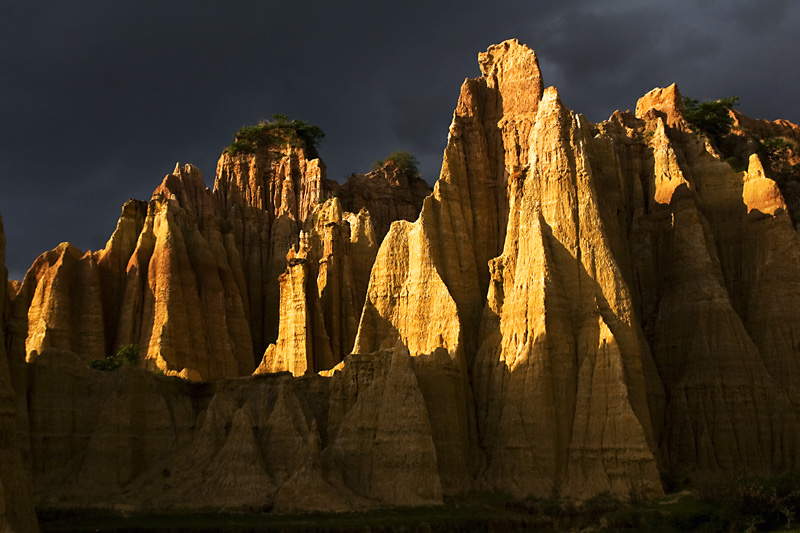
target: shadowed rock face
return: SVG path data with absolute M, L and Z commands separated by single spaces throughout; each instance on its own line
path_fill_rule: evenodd
M 342 186 L 335 189 L 334 194 L 339 198 L 343 208 L 347 211 L 357 213 L 363 209 L 369 212 L 379 243 L 385 237 L 392 222 L 396 220 L 415 221 L 422 207 L 422 202 L 432 191 L 430 186 L 413 171 L 400 168 L 394 161 L 389 160 L 382 167 L 367 174 L 353 174 Z
M 436 454 L 424 402 L 409 353 L 400 344 L 397 349 L 355 361 L 333 377 L 311 376 L 294 378 L 287 373 L 202 383 L 195 383 L 126 366 L 112 373 L 93 371 L 73 353 L 48 349 L 32 363 L 30 371 L 36 387 L 29 393 L 33 457 L 32 470 L 39 502 L 70 501 L 82 506 L 116 504 L 148 509 L 198 509 L 213 506 L 231 510 L 336 511 L 369 508 L 380 502 L 404 505 L 441 503 L 442 489 L 436 466 Z
M 440 502 L 443 496 L 473 489 L 504 491 L 520 498 L 554 494 L 582 499 L 607 491 L 622 497 L 660 495 L 662 475 L 705 479 L 737 472 L 765 473 L 800 467 L 800 243 L 791 218 L 790 186 L 775 181 L 775 169 L 757 153 L 755 135 L 777 135 L 796 143 L 797 125 L 737 118 L 732 143 L 749 165 L 738 173 L 719 155 L 726 150 L 687 123 L 677 86 L 655 89 L 638 101 L 635 114 L 618 112 L 598 125 L 565 107 L 554 88 L 545 88 L 534 51 L 512 39 L 479 54 L 481 77 L 464 81 L 451 125 L 440 177 L 431 193 L 390 165 L 339 186 L 326 181 L 322 164 L 298 147 L 221 157 L 213 193 L 193 166 L 179 167 L 157 189 L 150 203 L 129 201 L 105 250 L 86 255 L 65 244 L 39 258 L 20 287 L 14 286 L 7 326 L 11 374 L 29 372 L 17 400 L 22 452 L 30 459 L 38 499 L 86 503 L 85 498 L 146 508 L 208 506 L 292 511 L 366 508 L 376 502 L 413 505 Z M 110 374 L 90 370 L 85 363 L 130 343 L 142 346 L 144 368 L 213 383 L 191 383 L 128 367 Z M 249 374 L 260 362 L 253 378 L 221 379 Z
M 34 511 L 34 503 L 27 474 L 18 445 L 17 433 L 18 429 L 18 409 L 17 394 L 24 396 L 21 380 L 14 379 L 16 375 L 11 370 L 6 349 L 6 324 L 10 308 L 6 292 L 9 286 L 7 282 L 7 272 L 5 264 L 5 237 L 1 216 L 0 219 L 0 531 L 23 532 L 38 532 L 38 525 Z

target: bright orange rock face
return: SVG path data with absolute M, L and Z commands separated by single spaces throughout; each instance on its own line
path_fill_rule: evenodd
M 432 191 L 392 164 L 338 186 L 325 178 L 324 165 L 307 149 L 290 146 L 243 155 L 222 154 L 213 191 L 206 188 L 197 168 L 180 166 L 165 178 L 149 203 L 130 201 L 104 251 L 84 254 L 66 244 L 41 256 L 14 294 L 6 322 L 11 368 L 33 365 L 21 409 L 38 489 L 47 497 L 78 501 L 78 492 L 132 506 L 273 506 L 284 511 L 357 509 L 381 503 L 420 504 L 440 502 L 444 495 L 475 489 L 503 491 L 520 498 L 560 495 L 583 499 L 608 491 L 622 497 L 660 495 L 662 475 L 701 480 L 743 471 L 764 473 L 800 467 L 800 242 L 795 228 L 800 204 L 798 185 L 779 177 L 799 157 L 796 143 L 778 164 L 765 158 L 754 135 L 798 143 L 798 126 L 782 121 L 756 121 L 734 113 L 734 129 L 719 147 L 686 120 L 678 86 L 655 89 L 641 98 L 635 108 L 596 125 L 564 106 L 555 88 L 545 88 L 534 51 L 512 39 L 479 54 L 481 77 L 464 81 L 452 121 L 440 177 Z M 90 371 L 85 364 L 128 344 L 141 346 L 143 368 L 210 383 L 185 383 L 126 367 L 120 374 Z M 721 154 L 748 164 L 736 171 Z

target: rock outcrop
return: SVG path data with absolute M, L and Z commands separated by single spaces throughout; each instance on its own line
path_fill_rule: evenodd
M 73 351 L 90 360 L 106 357 L 102 302 L 97 264 L 91 253 L 84 254 L 69 243 L 63 243 L 56 248 L 38 258 L 26 275 L 17 297 L 27 311 L 27 334 L 25 342 L 26 359 L 30 361 L 36 358 L 40 352 L 47 348 L 52 348 Z
M 465 81 L 453 121 L 441 176 L 416 223 L 393 226 L 378 252 L 356 345 L 356 353 L 368 354 L 400 339 L 414 356 L 446 350 L 470 382 L 477 409 L 477 433 L 484 458 L 478 458 L 479 478 L 495 488 L 520 496 L 546 496 L 559 486 L 562 494 L 584 497 L 607 490 L 620 495 L 661 493 L 660 472 L 679 472 L 699 477 L 736 469 L 764 471 L 796 464 L 797 415 L 789 400 L 797 389 L 795 348 L 783 344 L 761 353 L 754 343 L 793 335 L 785 321 L 758 324 L 779 331 L 757 332 L 749 307 L 767 304 L 759 296 L 766 282 L 760 273 L 773 260 L 762 252 L 757 260 L 746 246 L 757 219 L 775 226 L 775 247 L 797 239 L 787 224 L 781 192 L 754 160 L 745 179 L 719 158 L 719 151 L 686 121 L 677 86 L 654 90 L 639 101 L 636 116 L 618 112 L 598 126 L 565 108 L 553 87 L 544 91 L 534 52 L 512 40 L 480 54 L 483 77 Z M 798 270 L 790 253 L 779 292 L 793 293 L 793 277 Z M 445 436 L 457 416 L 432 421 L 434 436 Z M 757 273 L 759 288 L 747 290 L 751 273 Z M 767 446 L 768 433 L 782 444 Z M 448 402 L 469 406 L 469 397 Z M 445 491 L 453 478 L 442 475 Z M 475 295 L 488 299 L 484 310 Z M 465 452 L 462 465 L 476 456 Z
M 438 465 L 440 461 L 434 441 L 433 431 L 426 402 L 418 380 L 416 366 L 402 342 L 397 342 L 394 348 L 363 356 L 349 356 L 340 372 L 336 372 L 331 382 L 331 395 L 328 428 L 332 444 L 325 450 L 326 458 L 341 474 L 343 483 L 356 493 L 367 497 L 409 505 L 441 503 L 442 489 Z
M 282 145 L 258 147 L 254 153 L 223 153 L 218 163 L 213 195 L 218 214 L 222 218 L 225 232 L 229 234 L 229 248 L 237 250 L 241 273 L 241 283 L 246 289 L 246 304 L 251 326 L 252 344 L 258 361 L 267 346 L 277 338 L 280 315 L 278 278 L 286 267 L 286 254 L 291 246 L 298 242 L 298 235 L 303 223 L 316 206 L 327 197 L 335 184 L 326 179 L 324 166 L 311 146 Z
M 353 349 L 360 313 L 364 302 L 369 270 L 374 262 L 376 251 L 375 238 L 369 215 L 364 209 L 357 214 L 343 212 L 339 199 L 334 197 L 319 205 L 307 219 L 300 236 L 300 242 L 288 252 L 286 271 L 279 277 L 281 318 L 277 342 L 268 347 L 256 373 L 289 371 L 294 375 L 329 370 L 342 361 Z
M 357 213 L 363 209 L 369 212 L 378 240 L 381 241 L 387 233 L 392 222 L 396 220 L 415 221 L 422 207 L 422 202 L 433 190 L 413 169 L 403 168 L 392 160 L 387 160 L 382 167 L 366 174 L 352 174 L 344 184 L 333 192 L 340 200 L 344 209 L 350 212 Z
M 5 235 L 1 217 L 0 220 L 0 531 L 5 531 L 21 533 L 38 531 L 38 525 L 34 510 L 34 504 L 29 480 L 24 466 L 17 439 L 18 409 L 17 392 L 13 381 L 6 349 L 5 329 L 6 321 L 10 308 L 6 292 L 8 287 L 5 260 Z M 15 385 L 20 389 L 18 381 Z
M 183 168 L 177 167 L 154 193 L 138 242 L 129 262 L 121 314 L 127 322 L 117 329 L 117 346 L 132 344 L 139 345 L 144 353 L 145 366 L 167 372 L 182 372 L 199 380 L 246 374 L 254 367 L 248 324 L 240 291 L 216 220 L 211 193 L 205 186 L 198 170 L 188 165 Z
M 34 386 L 29 395 L 33 454 L 32 469 L 39 502 L 54 504 L 65 501 L 87 507 L 114 505 L 150 509 L 193 509 L 213 507 L 249 511 L 340 511 L 373 507 L 378 503 L 400 504 L 441 503 L 441 491 L 436 468 L 436 457 L 425 407 L 408 354 L 401 348 L 381 356 L 387 374 L 369 372 L 370 361 L 359 362 L 331 379 L 318 376 L 294 378 L 287 373 L 202 383 L 194 383 L 125 366 L 111 373 L 89 369 L 74 353 L 48 349 L 30 365 Z M 369 390 L 361 395 L 358 385 Z
M 760 291 L 794 294 L 796 290 L 790 280 L 797 275 L 800 264 L 789 255 L 783 265 L 786 274 L 765 284 L 762 272 L 771 268 L 774 260 L 758 250 L 775 246 L 784 247 L 797 240 L 776 186 L 764 176 L 758 156 L 752 156 L 747 174 L 737 172 L 708 151 L 708 141 L 672 128 L 663 128 L 657 107 L 640 112 L 648 130 L 656 130 L 652 140 L 657 170 L 664 154 L 671 162 L 660 171 L 670 182 L 681 182 L 668 202 L 651 202 L 649 209 L 636 215 L 634 238 L 649 245 L 634 252 L 634 263 L 641 280 L 657 271 L 659 277 L 640 284 L 645 328 L 667 397 L 660 447 L 665 471 L 705 475 L 732 470 L 767 471 L 797 464 L 798 413 L 789 403 L 800 383 L 789 375 L 774 373 L 780 366 L 793 367 L 797 359 L 796 348 L 784 343 L 781 350 L 763 343 L 767 337 L 778 339 L 785 334 L 784 324 L 756 319 L 763 311 Z M 763 232 L 766 227 L 782 227 L 789 232 Z

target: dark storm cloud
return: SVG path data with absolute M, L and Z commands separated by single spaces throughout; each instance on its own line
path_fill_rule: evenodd
M 71 2 L 17 2 L 0 6 L 0 211 L 4 216 L 11 278 L 19 278 L 37 255 L 67 239 L 83 249 L 102 247 L 113 229 L 122 203 L 129 197 L 145 199 L 177 162 L 197 164 L 211 186 L 218 155 L 239 127 L 280 112 L 321 126 L 327 135 L 319 150 L 333 179 L 368 170 L 372 162 L 399 148 L 413 151 L 420 160 L 423 174 L 430 182 L 437 177 L 450 121 L 463 78 L 479 76 L 475 54 L 492 44 L 515 36 L 538 51 L 546 84 L 557 86 L 566 104 L 594 120 L 604 120 L 615 108 L 632 108 L 640 95 L 653 87 L 677 81 L 684 93 L 701 99 L 738 94 L 744 112 L 756 117 L 800 119 L 794 98 L 800 82 L 800 50 L 796 29 L 800 23 L 797 1 L 656 2 L 645 0 L 546 2 L 525 0 L 494 3 L 470 1 L 350 2 L 297 1 L 239 2 L 152 1 L 118 2 L 86 0 Z
M 703 100 L 736 94 L 741 97 L 743 112 L 766 118 L 782 117 L 797 121 L 800 117 L 789 96 L 800 81 L 800 41 L 796 32 L 800 18 L 800 3 L 787 1 L 747 2 L 742 1 L 666 2 L 631 1 L 627 2 L 600 2 L 587 5 L 579 12 L 562 14 L 548 30 L 537 47 L 546 74 L 548 65 L 555 76 L 545 81 L 557 84 L 566 103 L 595 120 L 603 120 L 616 108 L 632 108 L 639 96 L 651 88 L 677 82 L 683 93 Z

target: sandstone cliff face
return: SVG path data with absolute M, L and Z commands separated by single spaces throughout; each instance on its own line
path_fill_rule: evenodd
M 133 328 L 118 328 L 116 345 L 137 344 L 146 352 L 145 366 L 173 372 L 184 372 L 196 378 L 209 379 L 247 373 L 253 366 L 249 329 L 236 277 L 230 267 L 222 236 L 217 227 L 211 194 L 205 187 L 199 171 L 188 165 L 165 178 L 164 182 L 154 193 L 141 234 L 129 264 L 122 309 Z
M 389 373 L 369 372 L 369 361 L 358 362 L 332 379 L 316 376 L 295 379 L 286 373 L 203 383 L 194 383 L 125 366 L 115 372 L 101 372 L 90 369 L 73 353 L 48 349 L 31 366 L 33 386 L 29 396 L 34 461 L 32 466 L 37 501 L 50 504 L 67 501 L 79 506 L 119 505 L 144 509 L 192 509 L 212 507 L 250 511 L 340 511 L 372 507 L 379 503 L 410 504 L 441 502 L 441 490 L 435 466 L 436 456 L 423 402 L 407 352 L 400 350 L 382 356 Z M 357 386 L 367 387 L 368 392 L 360 395 Z
M 636 116 L 616 112 L 607 123 L 595 125 L 564 107 L 553 88 L 544 91 L 534 52 L 512 40 L 489 49 L 479 59 L 484 77 L 465 81 L 453 121 L 440 179 L 416 223 L 393 226 L 378 252 L 356 345 L 356 353 L 368 354 L 400 339 L 414 356 L 447 350 L 458 369 L 471 366 L 471 384 L 477 408 L 477 433 L 483 458 L 457 448 L 464 464 L 478 467 L 484 483 L 519 496 L 547 496 L 556 486 L 569 495 L 584 497 L 607 490 L 620 495 L 661 493 L 659 473 L 677 471 L 700 477 L 734 469 L 770 470 L 796 464 L 797 415 L 791 399 L 797 387 L 795 348 L 772 339 L 791 338 L 791 325 L 777 318 L 757 319 L 780 291 L 789 310 L 797 268 L 793 252 L 781 261 L 781 275 L 771 269 L 772 255 L 757 249 L 788 249 L 796 238 L 788 222 L 780 189 L 753 163 L 745 176 L 724 163 L 712 142 L 696 134 L 685 119 L 677 86 L 654 90 L 639 101 Z M 454 433 L 447 421 L 431 419 L 435 438 Z M 780 288 L 766 289 L 765 271 L 781 278 Z M 769 447 L 767 434 L 782 444 Z M 453 478 L 442 475 L 445 491 Z M 470 405 L 468 397 L 450 403 Z M 484 310 L 476 295 L 487 299 Z
M 279 312 L 279 276 L 286 267 L 286 253 L 298 242 L 303 224 L 320 205 L 328 183 L 319 159 L 307 160 L 304 149 L 287 145 L 282 152 L 259 151 L 255 154 L 221 157 L 216 191 L 207 190 L 200 171 L 190 165 L 176 167 L 155 191 L 149 204 L 132 200 L 126 203 L 116 229 L 103 251 L 84 254 L 66 243 L 37 259 L 15 299 L 14 344 L 23 339 L 28 360 L 49 347 L 72 351 L 87 359 L 100 359 L 131 343 L 140 347 L 144 366 L 196 380 L 250 374 L 264 353 L 252 344 L 276 340 Z M 331 250 L 315 244 L 313 278 L 320 277 L 320 288 L 307 294 L 321 309 L 314 315 L 322 340 L 315 349 L 332 352 L 308 368 L 328 369 L 350 352 L 377 244 L 369 213 L 349 214 L 337 207 L 335 225 L 326 228 L 324 220 L 316 230 Z M 340 318 L 339 301 L 347 295 L 347 317 Z M 349 266 L 350 240 L 353 246 L 353 270 Z M 327 321 L 331 333 L 328 339 L 321 321 Z
M 488 452 L 486 476 L 496 486 L 509 485 L 514 494 L 545 496 L 557 485 L 580 497 L 607 490 L 623 495 L 633 490 L 656 494 L 660 491 L 642 362 L 649 354 L 641 354 L 636 321 L 632 314 L 630 292 L 612 252 L 596 192 L 599 185 L 591 167 L 585 138 L 589 127 L 586 121 L 563 107 L 554 88 L 545 91 L 528 138 L 529 162 L 525 173 L 509 182 L 510 208 L 504 253 L 490 263 L 492 282 L 481 331 L 483 337 L 475 368 L 475 385 L 478 391 L 479 421 L 484 426 L 484 442 Z M 525 387 L 524 383 L 538 383 L 536 387 Z
M 340 372 L 336 372 L 331 382 L 329 421 L 330 446 L 324 451 L 324 456 L 331 466 L 338 471 L 345 485 L 358 494 L 371 498 L 408 505 L 428 504 L 441 502 L 442 488 L 438 465 L 442 459 L 438 456 L 426 401 L 419 383 L 415 362 L 401 341 L 392 349 L 384 350 L 365 356 L 349 356 Z
M 104 250 L 85 256 L 66 244 L 40 258 L 20 292 L 16 305 L 28 321 L 18 320 L 29 360 L 48 347 L 72 351 L 90 359 L 102 358 L 128 344 L 140 345 L 145 366 L 197 379 L 249 374 L 267 342 L 286 343 L 277 337 L 279 323 L 289 328 L 289 301 L 307 300 L 312 309 L 308 316 L 316 338 L 309 338 L 310 370 L 329 369 L 352 350 L 356 328 L 378 242 L 370 214 L 364 206 L 357 214 L 342 211 L 340 204 L 331 212 L 310 218 L 337 185 L 327 181 L 320 160 L 309 158 L 309 147 L 289 145 L 257 149 L 254 154 L 222 154 L 213 193 L 207 189 L 197 168 L 178 166 L 155 191 L 149 205 L 131 200 L 124 207 L 118 226 Z M 385 184 L 379 199 L 390 201 L 395 193 L 398 205 L 383 211 L 378 199 L 370 202 L 385 227 L 397 217 L 414 218 L 427 186 L 417 178 L 411 179 L 390 164 L 378 180 Z M 319 283 L 316 292 L 303 281 L 295 285 L 295 295 L 284 294 L 284 308 L 280 302 L 281 275 L 286 267 L 286 252 L 298 245 L 302 230 L 311 235 L 314 243 L 309 264 L 311 278 Z M 267 362 L 275 372 L 287 368 L 282 361 Z M 292 258 L 290 270 L 299 259 Z
M 414 225 L 393 225 L 378 254 L 356 345 L 357 354 L 374 351 L 399 337 L 414 356 L 430 362 L 423 388 L 430 384 L 431 412 L 443 404 L 471 406 L 468 371 L 474 360 L 473 386 L 478 412 L 477 429 L 486 458 L 478 459 L 471 409 L 432 419 L 439 457 L 447 452 L 451 464 L 440 466 L 445 489 L 457 487 L 458 477 L 479 466 L 488 484 L 521 496 L 545 496 L 564 480 L 574 496 L 611 490 L 627 494 L 633 487 L 646 493 L 659 493 L 660 486 L 636 320 L 631 311 L 631 298 L 606 238 L 583 141 L 589 126 L 564 108 L 554 90 L 544 91 L 535 54 L 518 42 L 508 41 L 479 56 L 483 77 L 465 82 L 454 117 L 441 177 Z M 613 430 L 619 438 L 598 442 L 596 437 Z M 458 376 L 447 388 L 437 373 Z M 488 293 L 490 300 L 482 319 L 482 297 Z
M 478 446 L 468 369 L 474 357 L 482 303 L 489 280 L 486 264 L 502 250 L 503 230 L 508 214 L 506 185 L 510 174 L 519 170 L 526 155 L 516 149 L 532 124 L 543 88 L 534 53 L 513 40 L 491 48 L 479 58 L 484 78 L 465 81 L 452 124 L 441 173 L 432 195 L 425 200 L 419 219 L 414 224 L 395 223 L 382 243 L 373 271 L 354 352 L 362 355 L 390 346 L 399 338 L 419 365 L 419 380 L 430 414 L 443 488 L 447 492 L 464 488 L 478 464 Z M 508 101 L 502 100 L 503 89 L 508 93 Z
M 342 361 L 353 348 L 369 270 L 374 262 L 376 250 L 374 233 L 369 215 L 364 209 L 357 214 L 343 212 L 339 199 L 334 197 L 319 205 L 308 218 L 300 235 L 300 242 L 288 252 L 286 271 L 279 277 L 281 318 L 277 342 L 268 347 L 256 373 L 289 371 L 294 375 L 329 370 Z
M 258 148 L 254 154 L 235 154 L 223 153 L 218 163 L 214 189 L 214 202 L 230 237 L 229 247 L 237 249 L 242 271 L 242 282 L 246 288 L 246 303 L 251 325 L 252 344 L 259 357 L 266 347 L 277 338 L 280 317 L 278 277 L 286 267 L 285 256 L 291 246 L 296 243 L 302 224 L 318 203 L 328 196 L 328 191 L 336 185 L 326 180 L 323 163 L 305 148 L 287 145 L 277 150 L 273 148 Z
M 5 327 L 10 308 L 6 292 L 7 288 L 7 271 L 5 265 L 5 236 L 1 216 L 0 219 L 0 530 L 21 533 L 38 531 L 30 485 L 18 446 L 17 435 L 18 411 L 17 393 L 10 369 L 6 348 Z M 15 385 L 20 389 L 18 381 Z
M 83 254 L 66 244 L 42 256 L 16 292 L 8 327 L 12 369 L 28 355 L 30 376 L 20 412 L 39 501 L 104 497 L 109 502 L 143 507 L 204 505 L 292 511 L 360 508 L 378 503 L 433 504 L 446 495 L 473 489 L 502 491 L 521 498 L 554 494 L 582 499 L 607 491 L 625 498 L 662 494 L 661 475 L 709 479 L 735 472 L 765 473 L 800 467 L 800 319 L 800 242 L 792 218 L 791 180 L 780 180 L 754 135 L 795 139 L 796 125 L 753 121 L 738 115 L 732 143 L 748 159 L 747 171 L 736 171 L 722 158 L 731 148 L 696 131 L 686 119 L 677 86 L 655 89 L 638 101 L 635 113 L 616 111 L 609 120 L 596 125 L 565 107 L 554 88 L 545 89 L 533 50 L 508 40 L 479 55 L 482 77 L 464 81 L 454 115 L 439 180 L 412 222 L 423 189 L 389 166 L 339 187 L 327 182 L 320 161 L 296 146 L 221 157 L 213 193 L 193 167 L 175 168 L 148 203 L 127 203 L 116 232 L 102 252 Z M 85 363 L 130 342 L 142 346 L 145 367 L 212 383 L 189 383 L 128 368 L 109 374 L 91 371 Z M 260 357 L 259 376 L 232 381 L 220 378 L 249 374 Z
M 131 322 L 131 318 L 122 319 L 121 314 L 129 262 L 136 249 L 139 237 L 144 226 L 147 215 L 147 203 L 142 201 L 130 200 L 123 205 L 121 215 L 116 228 L 105 248 L 95 254 L 102 291 L 103 318 L 106 346 L 106 353 L 112 353 L 117 346 L 117 330 L 121 323 L 127 324 Z
M 796 349 L 782 342 L 779 350 L 765 338 L 781 339 L 787 325 L 757 316 L 768 317 L 763 296 L 793 293 L 797 264 L 791 253 L 782 265 L 786 272 L 767 282 L 762 273 L 769 272 L 775 261 L 761 250 L 775 246 L 792 248 L 797 239 L 785 210 L 785 205 L 775 183 L 765 177 L 757 155 L 751 157 L 748 173 L 738 173 L 709 153 L 707 143 L 669 128 L 660 128 L 658 108 L 642 113 L 649 129 L 658 124 L 654 138 L 656 169 L 664 155 L 678 162 L 662 172 L 672 181 L 682 182 L 668 200 L 652 202 L 648 213 L 640 212 L 636 218 L 638 238 L 651 245 L 646 258 L 636 254 L 637 271 L 659 272 L 659 279 L 642 285 L 642 302 L 648 302 L 646 325 L 667 398 L 661 442 L 665 470 L 706 474 L 737 469 L 762 471 L 787 467 L 797 462 L 797 414 L 790 401 L 799 384 L 791 370 L 797 358 Z M 780 226 L 789 231 L 766 231 Z M 659 151 L 658 142 L 669 148 Z M 791 305 L 781 311 L 791 313 Z
M 103 358 L 105 354 L 105 337 L 103 327 L 102 301 L 96 261 L 90 253 L 84 254 L 68 243 L 63 244 L 39 257 L 26 275 L 17 297 L 27 311 L 27 334 L 25 342 L 26 360 L 31 361 L 43 350 L 50 347 L 58 349 L 73 350 L 89 360 Z
M 295 374 L 332 368 L 351 351 L 378 242 L 370 214 L 364 207 L 357 213 L 344 212 L 338 200 L 327 208 L 323 199 L 339 186 L 326 180 L 321 162 L 308 156 L 314 150 L 289 143 L 248 154 L 222 154 L 214 191 L 207 189 L 198 168 L 178 165 L 161 183 L 149 203 L 131 200 L 124 205 L 117 228 L 102 251 L 84 254 L 66 243 L 39 258 L 20 287 L 14 305 L 14 344 L 23 339 L 28 361 L 47 348 L 72 351 L 87 359 L 100 359 L 131 343 L 140 347 L 144 367 L 199 380 L 251 374 L 270 342 L 282 347 L 265 361 L 271 371 L 288 370 L 286 357 L 309 361 L 303 368 L 290 366 Z M 379 215 L 386 226 L 397 216 L 413 217 L 420 184 L 389 168 L 385 182 L 398 196 L 398 208 Z M 278 338 L 279 323 L 288 334 L 295 322 L 308 340 Z M 292 316 L 292 301 L 310 306 L 305 318 Z M 303 233 L 311 237 L 308 260 L 298 248 Z M 287 252 L 295 248 L 287 272 Z M 301 355 L 297 347 L 308 344 Z

